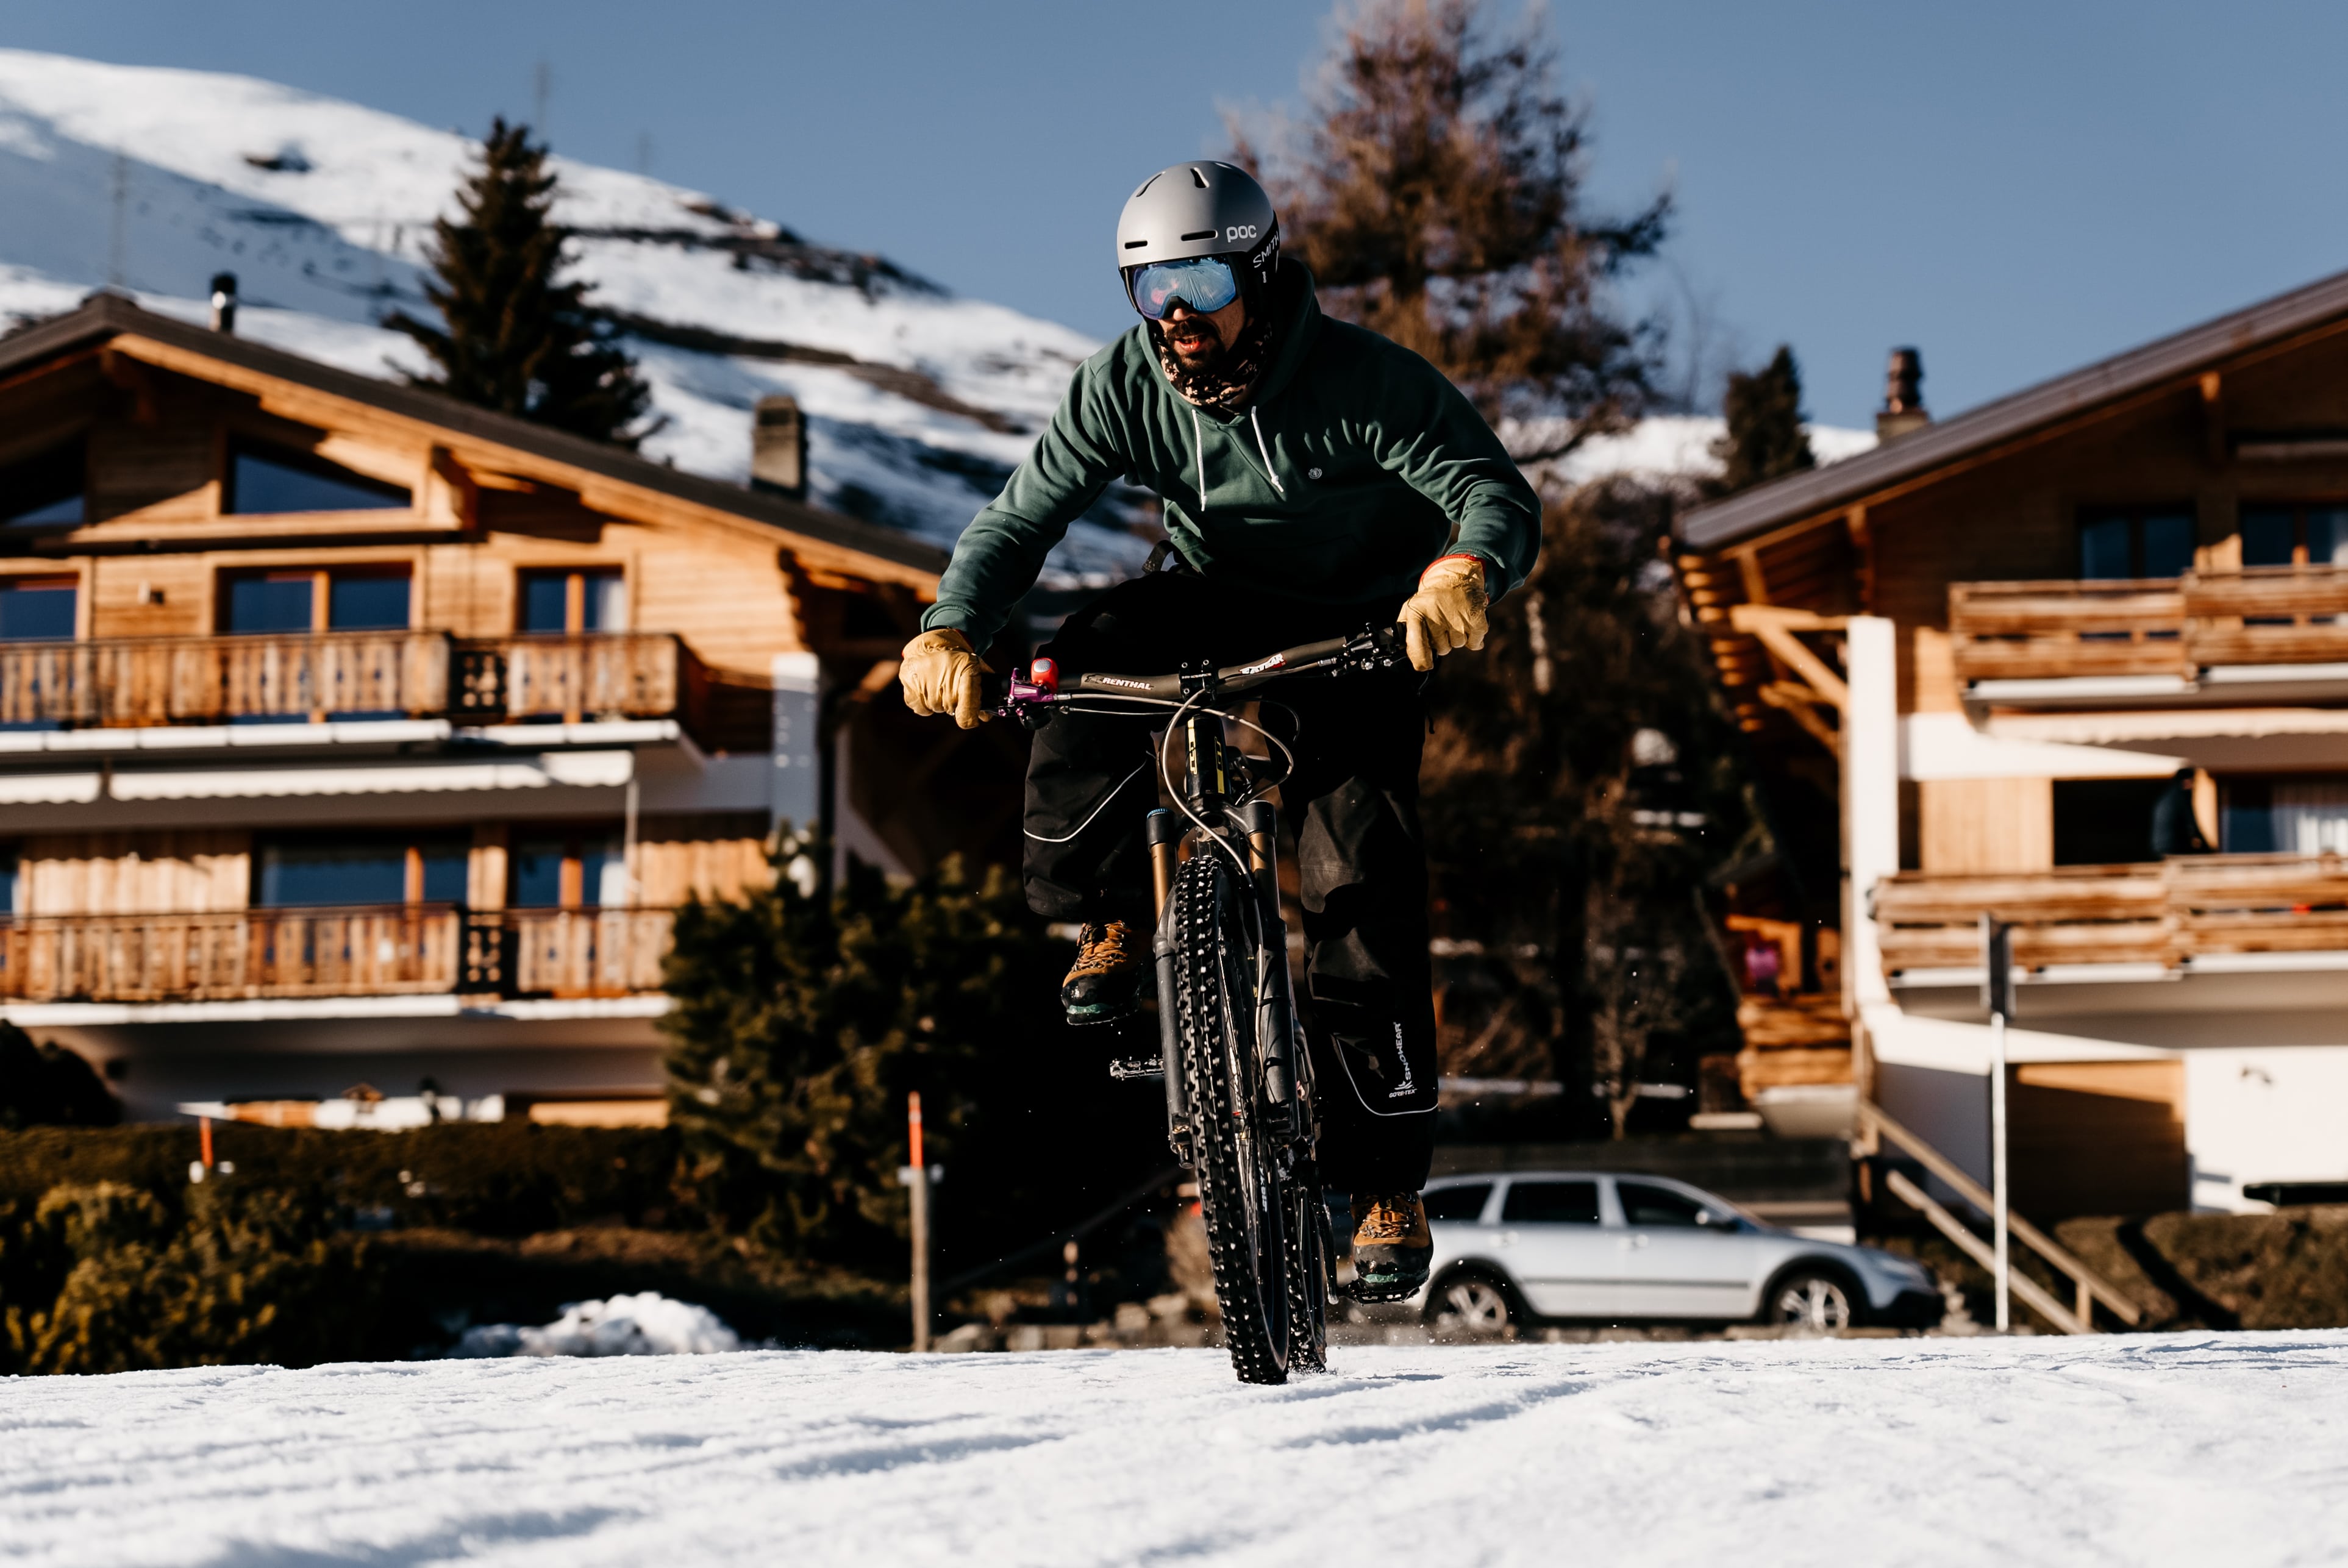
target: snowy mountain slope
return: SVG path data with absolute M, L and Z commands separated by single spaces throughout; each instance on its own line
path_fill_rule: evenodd
M 2348 1336 L 2338 1333 L 1335 1349 L 1333 1371 L 1272 1390 L 1237 1386 L 1220 1351 L 1157 1351 L 942 1357 L 810 1352 L 330 1366 L 300 1371 L 252 1367 L 7 1380 L 0 1405 L 0 1557 L 23 1564 L 1441 1564 L 2111 1563 L 2255 1568 L 2348 1558 L 2348 1489 L 2339 1485 L 2340 1408 L 2348 1393 Z
M 366 375 L 390 376 L 424 367 L 413 342 L 376 324 L 393 307 L 424 313 L 421 258 L 435 218 L 453 211 L 453 190 L 475 153 L 470 141 L 395 116 L 244 77 L 94 62 L 0 48 L 0 324 L 68 309 L 91 289 L 118 278 L 151 308 L 201 321 L 211 274 L 225 269 L 240 276 L 242 335 Z M 1095 342 L 1074 330 L 947 293 L 876 257 L 828 249 L 666 181 L 558 158 L 562 220 L 579 232 L 574 252 L 598 301 L 628 322 L 664 427 L 644 444 L 647 456 L 733 483 L 747 479 L 751 407 L 762 395 L 789 392 L 808 414 L 811 487 L 819 501 L 948 545 L 1025 453 Z M 1708 472 L 1718 419 L 1660 418 L 1590 444 L 1550 471 L 1569 483 L 1622 471 L 1653 477 Z M 1102 582 L 1132 572 L 1148 546 L 1127 527 L 1129 498 L 1111 498 L 1056 552 L 1047 586 Z M 1871 435 L 1819 428 L 1812 436 L 1823 460 L 1871 446 Z
M 0 323 L 66 308 L 116 276 L 152 308 L 201 320 L 211 273 L 239 273 L 244 335 L 373 376 L 421 367 L 412 343 L 375 325 L 389 308 L 422 311 L 421 253 L 474 151 L 467 139 L 387 114 L 249 78 L 0 50 Z M 1067 328 L 948 294 L 878 259 L 810 246 L 778 226 L 730 211 L 705 195 L 652 179 L 557 158 L 563 221 L 582 232 L 574 251 L 601 303 L 637 323 L 639 354 L 667 426 L 644 443 L 646 454 L 723 480 L 747 478 L 751 406 L 767 392 L 791 392 L 809 414 L 812 483 L 818 500 L 948 543 L 1025 452 L 1093 341 Z M 1146 547 L 1121 528 L 1079 524 L 1054 563 L 1062 574 L 1097 577 L 1127 570 Z

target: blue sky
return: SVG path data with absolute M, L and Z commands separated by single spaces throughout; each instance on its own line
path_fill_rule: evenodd
M 2338 111 L 2348 7 L 2273 0 L 2190 5 L 2157 0 L 1972 0 L 1957 6 L 1806 0 L 1764 5 L 1680 0 L 1550 5 L 1566 84 L 1594 109 L 1593 189 L 1623 206 L 1670 184 L 1682 212 L 1666 266 L 1651 271 L 1633 303 L 1673 318 L 1684 350 L 1699 318 L 1715 366 L 1724 346 L 1749 363 L 1786 340 L 1801 357 L 1817 418 L 1853 425 L 1870 417 L 1890 346 L 1923 347 L 1928 403 L 1943 415 L 2348 264 L 2348 118 Z M 242 71 L 473 131 L 494 111 L 530 115 L 539 62 L 551 73 L 546 129 L 561 152 L 656 172 L 833 243 L 882 253 L 953 287 L 1106 335 L 1130 323 L 1107 258 L 1116 207 L 1140 173 L 1224 146 L 1220 110 L 1296 103 L 1327 33 L 1320 0 L 1184 0 L 1181 5 L 861 0 L 857 4 L 573 0 L 22 0 L 0 13 L 0 44 L 126 62 Z

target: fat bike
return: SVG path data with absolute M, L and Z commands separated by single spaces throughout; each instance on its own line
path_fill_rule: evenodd
M 1062 671 L 1043 658 L 987 692 L 993 712 L 1034 726 L 1058 713 L 1162 714 L 1167 723 L 1157 750 L 1164 792 L 1176 805 L 1150 811 L 1146 826 L 1159 913 L 1154 945 L 1160 1051 L 1155 1062 L 1131 1065 L 1131 1076 L 1163 1076 L 1169 1144 L 1196 1179 L 1229 1352 L 1240 1380 L 1270 1385 L 1325 1366 L 1327 1313 L 1336 1291 L 1335 1259 L 1315 1156 L 1318 1130 L 1313 1068 L 1297 1024 L 1278 880 L 1276 809 L 1265 796 L 1286 776 L 1287 748 L 1269 730 L 1237 712 L 1253 692 L 1280 680 L 1354 676 L 1405 665 L 1401 629 L 1383 627 L 1287 649 L 1228 668 L 1201 664 L 1159 676 Z M 1253 730 L 1277 758 L 1251 758 L 1234 738 Z

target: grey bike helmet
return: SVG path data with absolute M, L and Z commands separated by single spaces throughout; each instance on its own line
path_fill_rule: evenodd
M 1124 205 L 1117 229 L 1117 266 L 1129 284 L 1135 269 L 1154 263 L 1210 256 L 1227 257 L 1246 289 L 1260 289 L 1270 283 L 1277 265 L 1280 244 L 1278 218 L 1270 196 L 1250 173 L 1226 161 L 1200 161 L 1169 166 L 1147 179 Z

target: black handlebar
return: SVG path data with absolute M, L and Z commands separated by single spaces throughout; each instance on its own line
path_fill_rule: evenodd
M 1367 673 L 1407 665 L 1406 634 L 1399 624 L 1367 627 L 1354 635 L 1308 643 L 1208 673 L 1128 676 L 1097 672 L 1059 675 L 1048 685 L 1033 684 L 1023 670 L 1007 676 L 988 672 L 981 675 L 981 704 L 992 712 L 1011 713 L 1029 707 L 1044 707 L 1076 696 L 1118 696 L 1175 701 L 1202 689 L 1227 692 L 1245 690 L 1296 675 L 1323 671 L 1334 675 L 1351 672 Z

